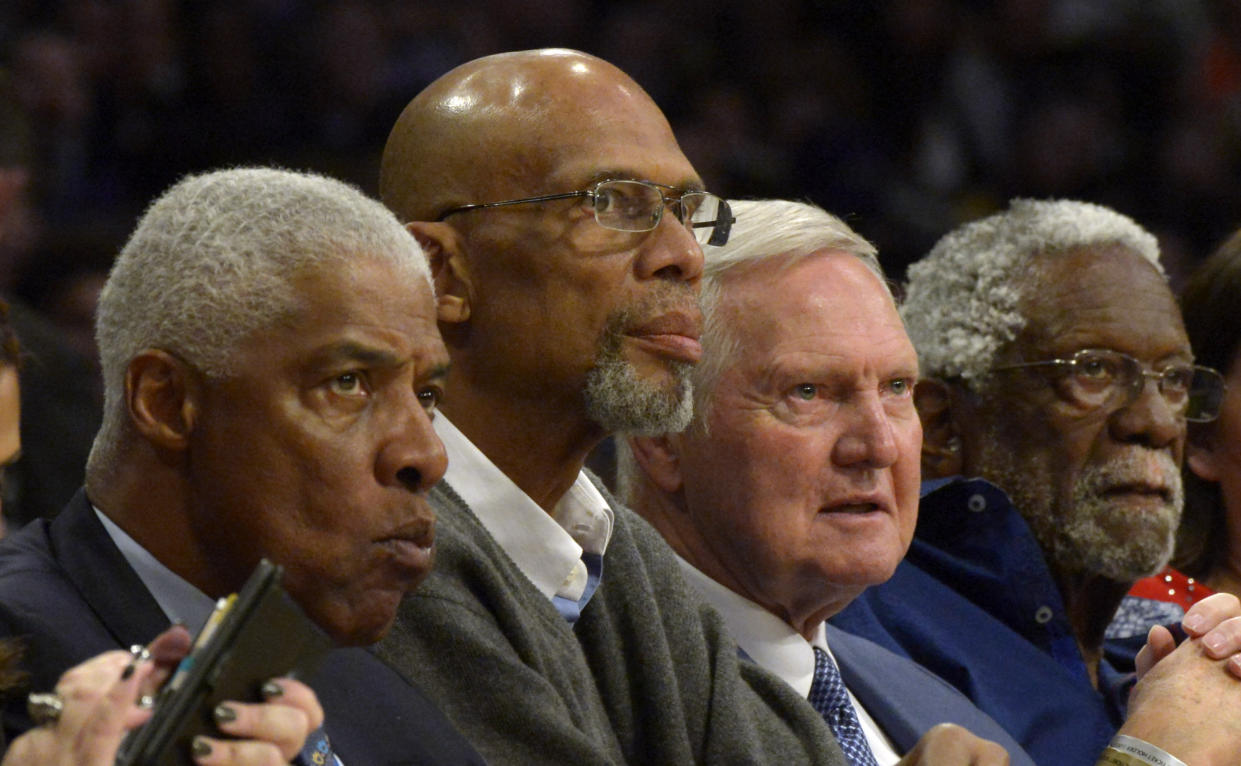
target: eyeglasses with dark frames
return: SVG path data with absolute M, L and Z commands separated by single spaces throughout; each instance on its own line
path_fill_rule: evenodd
M 1154 381 L 1161 395 L 1174 412 L 1192 422 L 1210 422 L 1218 416 L 1226 388 L 1223 376 L 1212 368 L 1187 364 L 1173 364 L 1158 370 L 1148 370 L 1134 357 L 1109 349 L 1082 349 L 1068 358 L 1010 364 L 993 368 L 992 373 L 1050 366 L 1059 372 L 1060 391 L 1068 400 L 1083 408 L 1116 410 L 1132 404 L 1140 395 L 1147 379 Z
M 616 231 L 641 232 L 654 230 L 659 224 L 665 209 L 671 207 L 675 216 L 702 245 L 722 246 L 726 243 L 735 219 L 726 200 L 708 192 L 682 189 L 648 181 L 612 179 L 602 181 L 585 190 L 494 202 L 455 206 L 441 213 L 435 220 L 442 221 L 450 215 L 474 210 L 575 198 L 585 198 L 591 201 L 596 222 L 602 227 Z

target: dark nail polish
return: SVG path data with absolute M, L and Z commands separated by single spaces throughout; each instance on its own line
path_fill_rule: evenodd
M 120 677 L 120 681 L 125 681 L 132 677 L 136 669 L 137 663 L 136 658 L 125 666 Z
M 226 724 L 237 720 L 237 713 L 235 709 L 226 704 L 220 704 L 213 710 L 213 715 L 217 724 Z
M 263 697 L 269 699 L 282 696 L 284 692 L 283 687 L 273 681 L 267 681 L 262 685 L 260 690 Z
M 211 745 L 203 738 L 200 736 L 193 739 L 191 747 L 191 753 L 193 757 L 198 758 L 209 756 L 212 751 Z

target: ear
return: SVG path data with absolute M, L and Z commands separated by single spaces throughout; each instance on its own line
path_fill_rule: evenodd
M 1216 482 L 1221 480 L 1222 471 L 1214 440 L 1209 429 L 1203 433 L 1195 434 L 1192 427 L 1187 441 L 1185 457 L 1186 464 L 1194 474 L 1205 481 Z
M 925 478 L 939 478 L 960 474 L 963 465 L 961 436 L 955 422 L 952 391 L 948 383 L 935 379 L 927 379 L 917 382 L 914 393 L 914 401 L 923 429 L 922 468 Z
M 628 437 L 628 441 L 634 455 L 635 460 L 650 479 L 659 489 L 670 494 L 680 491 L 683 485 L 683 481 L 679 463 L 679 453 L 674 442 L 675 436 L 664 435 L 655 437 L 641 436 Z
M 438 222 L 415 222 L 406 223 L 406 228 L 415 238 L 428 258 L 436 294 L 438 322 L 459 323 L 469 320 L 473 291 L 472 279 L 464 256 L 465 248 L 460 232 L 449 224 Z
M 131 359 L 126 372 L 126 394 L 129 413 L 132 424 L 139 434 L 156 447 L 179 451 L 186 448 L 200 410 L 202 389 L 198 372 L 181 360 L 162 350 L 147 349 Z

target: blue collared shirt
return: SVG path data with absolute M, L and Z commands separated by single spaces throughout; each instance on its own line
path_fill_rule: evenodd
M 1012 734 L 1039 765 L 1092 766 L 1123 718 L 1124 679 L 1103 662 L 1099 670 L 1101 693 L 1092 686 L 1058 590 L 1039 547 L 1027 525 L 1001 489 L 982 480 L 957 478 L 924 483 L 916 537 L 905 559 L 888 582 L 871 588 L 832 620 L 836 626 L 872 640 L 929 668 L 960 690 Z
M 191 584 L 169 569 L 96 507 L 94 512 L 126 560 L 138 575 L 170 622 L 183 624 L 192 635 L 196 635 L 206 623 L 215 607 L 215 601 Z

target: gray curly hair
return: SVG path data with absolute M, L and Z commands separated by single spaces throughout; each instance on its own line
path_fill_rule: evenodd
M 963 225 L 943 237 L 924 258 L 909 267 L 906 294 L 901 312 L 913 344 L 918 351 L 921 371 L 929 377 L 960 377 L 974 386 L 988 374 L 1000 349 L 1014 339 L 1027 322 L 1017 309 L 1023 290 L 1029 286 L 1029 265 L 1034 255 L 1059 253 L 1084 247 L 1119 245 L 1146 259 L 1163 275 L 1157 242 L 1153 236 L 1128 217 L 1099 205 L 1075 201 L 1014 199 L 1006 211 Z
M 427 262 L 418 244 L 389 210 L 351 185 L 322 176 L 270 168 L 236 168 L 185 177 L 150 205 L 117 259 L 99 299 L 96 330 L 105 388 L 104 419 L 90 456 L 88 471 L 108 465 L 126 427 L 125 378 L 128 363 L 144 349 L 159 348 L 174 354 L 210 376 L 227 376 L 235 349 L 247 337 L 288 317 L 296 307 L 291 281 L 304 267 L 332 265 L 345 281 L 360 259 L 381 259 L 407 270 L 410 280 L 431 280 Z

